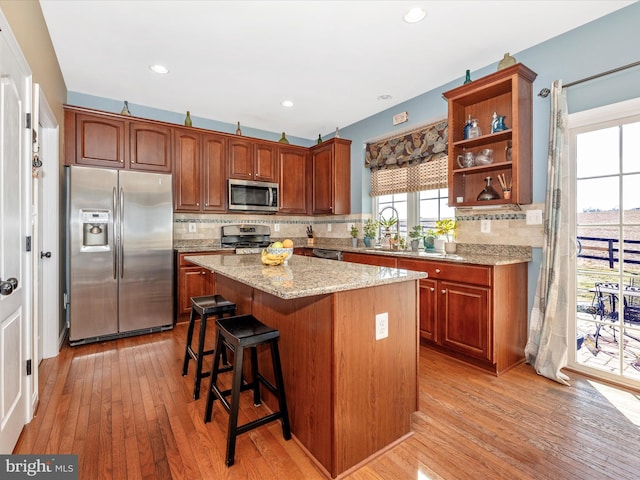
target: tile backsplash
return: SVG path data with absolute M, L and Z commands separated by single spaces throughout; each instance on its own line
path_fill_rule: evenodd
M 327 216 L 290 216 L 247 214 L 196 214 L 174 213 L 174 243 L 182 245 L 203 245 L 220 246 L 221 226 L 228 224 L 265 224 L 270 226 L 272 240 L 291 238 L 298 244 L 303 244 L 306 240 L 306 227 L 311 225 L 318 241 L 334 241 L 341 243 L 350 239 L 350 224 L 355 223 L 359 231 L 359 238 L 362 238 L 362 225 L 371 214 L 358 214 Z M 534 209 L 544 210 L 544 204 L 532 204 L 520 207 L 516 206 L 497 209 L 457 209 L 456 214 L 457 225 L 456 241 L 463 244 L 510 245 L 541 247 L 543 240 L 543 225 L 526 225 L 526 211 Z M 481 220 L 490 220 L 490 231 L 485 233 L 481 231 Z

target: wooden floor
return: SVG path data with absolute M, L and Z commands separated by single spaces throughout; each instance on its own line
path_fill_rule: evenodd
M 212 422 L 205 425 L 202 420 L 205 397 L 192 401 L 193 361 L 187 378 L 180 375 L 186 329 L 184 323 L 172 331 L 65 349 L 56 358 L 43 361 L 40 367 L 40 404 L 35 418 L 25 428 L 14 453 L 78 453 L 80 480 L 106 479 L 324 479 L 295 441 L 284 442 L 278 421 L 239 436 L 234 467 L 224 467 L 227 417 L 217 401 Z M 379 479 L 391 480 L 464 479 L 640 479 L 640 394 L 617 389 L 571 374 L 573 387 L 565 387 L 538 376 L 526 364 L 496 378 L 422 347 L 420 357 L 420 411 L 413 417 L 414 436 L 345 478 L 352 480 Z M 241 411 L 241 422 L 257 417 L 261 409 L 249 405 Z

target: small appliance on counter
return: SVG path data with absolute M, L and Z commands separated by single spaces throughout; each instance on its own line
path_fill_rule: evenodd
M 270 227 L 266 225 L 227 225 L 222 226 L 221 237 L 221 246 L 224 248 L 234 248 L 236 254 L 254 254 L 261 253 L 263 249 L 270 244 Z

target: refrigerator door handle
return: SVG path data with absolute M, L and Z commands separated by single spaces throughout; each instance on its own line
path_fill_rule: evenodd
M 124 251 L 123 247 L 124 241 L 124 232 L 123 227 L 124 217 L 124 192 L 123 188 L 120 188 L 120 200 L 119 227 L 120 242 L 119 247 L 120 269 L 120 278 L 124 278 Z
M 118 241 L 117 232 L 113 232 L 114 245 L 112 250 L 113 252 L 112 256 L 113 258 L 113 279 L 117 279 L 117 251 Z M 115 218 L 117 201 L 117 196 L 116 187 L 113 187 L 112 196 L 112 211 Z M 116 226 L 116 220 L 114 217 L 113 222 L 113 225 Z

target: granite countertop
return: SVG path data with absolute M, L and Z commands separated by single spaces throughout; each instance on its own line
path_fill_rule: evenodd
M 426 273 L 399 269 L 366 265 L 295 255 L 288 260 L 288 265 L 266 266 L 262 264 L 259 255 L 245 255 L 187 256 L 186 260 L 252 287 L 283 299 L 289 299 L 319 295 L 400 282 L 411 281 L 427 277 Z

